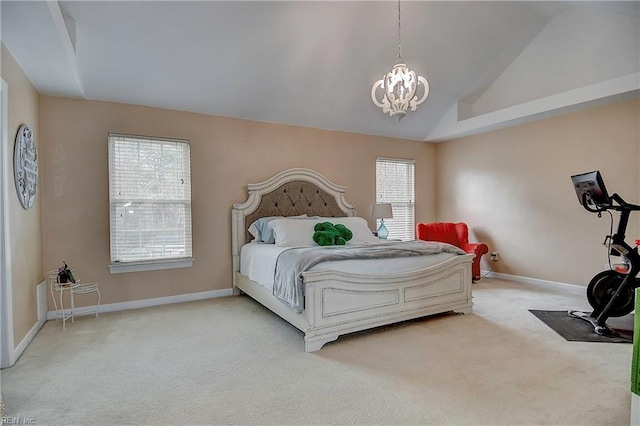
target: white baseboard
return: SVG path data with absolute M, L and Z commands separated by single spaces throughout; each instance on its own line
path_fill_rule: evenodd
M 43 281 L 36 286 L 36 292 L 37 314 L 38 320 L 29 331 L 18 345 L 14 348 L 12 356 L 9 362 L 9 367 L 14 365 L 29 344 L 46 321 L 47 297 L 47 285 L 46 281 Z
M 40 329 L 44 325 L 46 321 L 45 319 L 40 319 L 42 320 L 38 320 L 17 346 L 14 350 L 13 357 L 10 361 L 11 366 L 16 362 Z
M 36 286 L 37 317 L 38 321 L 46 321 L 48 306 L 48 296 L 47 294 L 48 286 L 46 281 L 42 281 L 41 283 Z
M 549 289 L 558 290 L 575 294 L 585 294 L 586 290 L 586 287 L 573 284 L 551 281 L 514 275 L 482 270 L 481 273 L 482 277 L 501 279 L 535 285 Z
M 230 288 L 229 289 L 217 290 L 164 297 L 154 298 L 100 305 L 98 309 L 98 313 L 114 312 L 155 306 L 178 303 L 214 298 L 232 296 L 234 290 Z M 96 305 L 81 307 L 74 309 L 74 316 L 93 315 L 96 311 Z M 57 316 L 55 311 L 47 311 L 47 320 L 55 320 Z M 70 309 L 65 309 L 65 314 L 70 314 Z

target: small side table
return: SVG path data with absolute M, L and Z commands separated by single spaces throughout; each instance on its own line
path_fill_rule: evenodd
M 97 318 L 99 315 L 99 308 L 101 297 L 97 283 L 81 283 L 80 281 L 76 281 L 76 283 L 58 283 L 58 271 L 49 271 L 49 278 L 50 290 L 56 312 L 56 321 L 58 318 L 62 318 L 63 329 L 66 329 L 66 320 L 70 318 L 74 323 L 75 297 L 76 294 L 86 294 L 96 292 L 98 298 L 95 313 Z M 64 292 L 68 290 L 69 291 L 70 307 L 70 311 L 67 315 L 65 312 L 63 301 Z M 54 291 L 59 293 L 60 310 L 59 310 Z

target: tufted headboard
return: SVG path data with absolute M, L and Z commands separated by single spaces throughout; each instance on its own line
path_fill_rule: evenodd
M 234 267 L 234 271 L 239 271 L 238 257 L 242 246 L 253 238 L 248 231 L 250 224 L 261 217 L 272 216 L 292 216 L 304 214 L 327 217 L 354 216 L 355 208 L 344 200 L 346 188 L 334 184 L 322 175 L 312 170 L 299 168 L 282 171 L 267 181 L 261 183 L 248 185 L 248 197 L 246 202 L 234 204 L 232 211 L 232 251 Z
M 269 216 L 293 216 L 305 214 L 311 216 L 338 217 L 348 215 L 338 205 L 334 196 L 321 189 L 312 183 L 306 181 L 296 180 L 285 183 L 271 192 L 262 195 L 260 203 L 257 210 L 245 217 L 245 225 L 249 225 L 259 218 Z M 247 230 L 245 236 L 245 243 L 251 241 L 253 237 Z

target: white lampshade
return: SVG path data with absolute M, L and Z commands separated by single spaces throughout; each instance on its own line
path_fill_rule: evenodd
M 379 203 L 373 205 L 372 212 L 372 218 L 375 219 L 393 218 L 392 205 L 389 203 Z

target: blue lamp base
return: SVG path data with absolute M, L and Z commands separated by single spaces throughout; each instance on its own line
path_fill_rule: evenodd
M 383 239 L 387 239 L 388 235 L 388 230 L 385 225 L 384 223 L 384 219 L 381 219 L 381 222 L 379 227 L 377 231 L 378 237 L 378 238 Z

